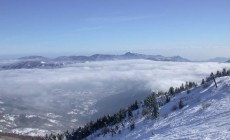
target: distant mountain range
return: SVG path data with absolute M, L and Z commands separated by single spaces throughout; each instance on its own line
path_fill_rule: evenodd
M 217 57 L 215 58 L 213 58 L 206 61 L 210 62 L 230 62 L 230 58 L 221 57 Z
M 157 61 L 171 61 L 186 62 L 190 60 L 183 58 L 179 56 L 167 57 L 160 55 L 148 55 L 133 53 L 128 52 L 122 55 L 117 55 L 99 54 L 95 54 L 91 56 L 62 56 L 52 59 L 41 56 L 34 56 L 22 57 L 18 59 L 21 60 L 31 60 L 36 61 L 34 60 L 45 61 L 71 61 L 80 62 L 93 61 L 97 61 L 114 60 L 120 60 L 137 59 L 145 59 Z
M 56 62 L 44 61 L 37 61 L 39 60 L 34 61 L 30 60 L 31 61 L 19 61 L 14 63 L 8 64 L 1 66 L 2 69 L 26 69 L 41 68 L 47 68 L 45 69 L 52 68 L 60 68 L 64 66 L 63 63 Z
M 187 59 L 179 56 L 166 57 L 161 55 L 147 55 L 134 53 L 128 52 L 127 53 L 120 55 L 99 54 L 95 54 L 91 56 L 62 56 L 52 59 L 41 56 L 31 56 L 18 58 L 18 61 L 0 66 L 2 70 L 3 69 L 21 69 L 26 68 L 24 69 L 43 68 L 59 68 L 63 67 L 68 64 L 79 63 L 89 62 L 94 61 L 123 60 L 142 59 L 150 60 L 155 61 L 164 61 L 183 62 L 187 62 L 191 61 Z

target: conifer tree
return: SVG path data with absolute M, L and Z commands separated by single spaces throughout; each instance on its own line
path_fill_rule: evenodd
M 203 78 L 201 84 L 202 85 L 206 84 L 205 83 L 205 80 Z
M 182 85 L 180 87 L 180 92 L 185 90 L 183 82 Z
M 227 76 L 227 72 L 225 68 L 223 68 L 222 75 L 223 76 Z
M 168 95 L 164 95 L 166 96 L 166 103 L 170 102 L 170 97 Z
M 131 109 L 129 107 L 128 112 L 128 117 L 131 118 L 133 117 L 133 114 Z
M 221 71 L 217 71 L 216 73 L 216 77 L 221 77 L 222 76 L 220 72 Z
M 227 71 L 227 76 L 230 76 L 230 70 Z
M 153 117 L 154 119 L 158 118 L 159 114 L 159 107 L 158 106 L 154 106 L 153 111 Z
M 212 73 L 211 71 L 210 77 L 214 77 L 213 71 Z
M 158 117 L 159 115 L 159 107 L 156 97 L 156 93 L 153 93 L 152 95 L 151 102 L 152 112 L 152 116 L 154 119 Z
M 173 87 L 170 87 L 169 90 L 169 94 L 173 96 L 175 95 L 175 92 Z

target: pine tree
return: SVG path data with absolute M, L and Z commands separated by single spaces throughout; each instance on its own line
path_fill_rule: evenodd
M 214 77 L 213 71 L 212 73 L 211 71 L 210 77 Z
M 134 104 L 135 111 L 136 110 L 139 108 L 137 100 L 136 100 Z
M 188 90 L 189 88 L 189 83 L 187 81 L 185 85 L 185 90 Z
M 189 82 L 189 89 L 193 87 L 193 82 Z
M 158 118 L 159 114 L 159 107 L 158 106 L 154 106 L 153 111 L 153 118 L 156 118 L 154 119 Z
M 180 87 L 180 92 L 184 91 L 185 90 L 183 82 L 182 85 Z
M 152 102 L 151 106 L 152 108 L 152 116 L 154 119 L 158 117 L 159 115 L 159 106 L 156 98 L 156 94 L 154 93 L 153 93 L 152 97 L 151 101 L 152 99 L 151 103 Z
M 179 88 L 175 88 L 175 94 L 177 94 L 181 91 L 180 90 Z
M 230 76 L 230 70 L 227 71 L 227 76 Z
M 222 75 L 223 76 L 227 76 L 227 72 L 225 68 L 223 68 Z
M 175 92 L 173 87 L 170 87 L 169 90 L 169 94 L 173 96 L 175 95 Z
M 205 80 L 203 78 L 201 84 L 202 85 L 206 84 L 205 83 Z
M 221 77 L 222 76 L 220 72 L 221 71 L 217 71 L 216 73 L 216 77 Z
M 133 117 L 133 114 L 131 109 L 129 107 L 128 112 L 128 117 L 131 118 Z
M 168 95 L 164 95 L 166 96 L 166 103 L 170 102 L 170 97 Z

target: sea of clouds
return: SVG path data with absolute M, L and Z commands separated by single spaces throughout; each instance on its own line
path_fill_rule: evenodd
M 194 81 L 200 83 L 202 78 L 208 76 L 211 72 L 215 72 L 224 68 L 230 69 L 230 64 L 226 63 L 188 62 L 166 62 L 143 60 L 121 60 L 117 61 L 105 61 L 80 63 L 69 65 L 68 67 L 56 69 L 30 69 L 4 70 L 0 71 L 0 99 L 9 98 L 20 98 L 20 104 L 28 105 L 29 107 L 39 109 L 47 113 L 54 113 L 60 115 L 72 115 L 72 117 L 78 120 L 80 124 L 100 116 L 105 113 L 112 113 L 116 111 L 121 107 L 125 107 L 133 101 L 142 99 L 151 93 L 151 91 L 156 91 L 160 90 L 167 91 L 170 86 L 178 86 L 187 81 Z

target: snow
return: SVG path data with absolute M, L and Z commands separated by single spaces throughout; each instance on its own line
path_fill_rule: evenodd
M 72 119 L 71 122 L 75 123 L 75 122 L 79 121 L 76 119 Z
M 26 118 L 31 118 L 38 117 L 36 115 L 26 115 Z
M 55 113 L 47 113 L 46 116 L 50 118 L 58 118 L 62 117 L 62 116 L 54 114 Z
M 52 123 L 56 123 L 56 124 L 60 123 L 56 120 L 50 119 L 48 120 Z
M 230 139 L 230 105 L 229 107 L 230 99 L 230 77 L 224 77 L 216 79 L 219 88 L 215 87 L 214 83 L 210 83 L 209 87 L 205 88 L 202 86 L 192 89 L 190 93 L 183 92 L 178 95 L 172 99 L 169 103 L 164 106 L 160 108 L 160 117 L 156 120 L 146 119 L 140 115 L 138 117 L 135 121 L 135 129 L 131 132 L 128 127 L 130 123 L 126 123 L 125 128 L 122 128 L 121 134 L 115 134 L 112 138 L 111 133 L 104 136 L 100 135 L 99 137 L 96 137 L 95 134 L 89 136 L 89 139 L 110 140 L 116 139 L 123 140 L 129 139 L 136 140 L 148 140 L 177 139 Z M 186 106 L 180 110 L 172 111 L 172 106 L 177 105 L 181 98 L 186 104 Z
M 15 116 L 13 115 L 7 114 L 2 116 L 7 120 L 8 120 L 12 122 L 15 120 Z
M 31 136 L 44 136 L 44 134 L 49 133 L 49 131 L 40 129 L 30 128 L 16 128 L 18 129 L 13 129 L 12 131 L 17 134 L 29 134 Z
M 5 123 L 8 121 L 4 120 L 0 120 L 0 123 L 6 122 Z
M 74 115 L 79 114 L 73 111 L 69 111 L 71 112 L 66 113 L 70 115 Z

